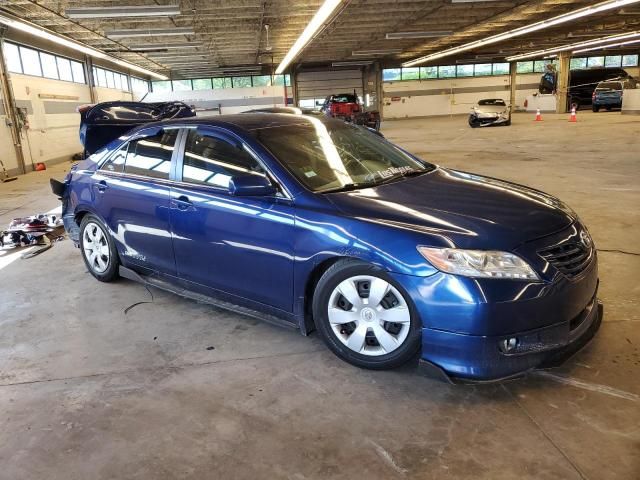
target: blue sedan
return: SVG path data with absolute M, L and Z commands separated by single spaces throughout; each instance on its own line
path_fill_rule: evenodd
M 395 368 L 417 357 L 428 370 L 451 378 L 474 381 L 503 379 L 562 361 L 592 338 L 601 323 L 602 308 L 597 298 L 598 278 L 596 251 L 588 231 L 571 209 L 554 197 L 521 185 L 432 165 L 360 127 L 320 116 L 279 113 L 253 113 L 200 119 L 183 118 L 143 124 L 123 134 L 127 128 L 102 124 L 98 131 L 106 144 L 72 169 L 63 182 L 52 181 L 53 191 L 62 198 L 64 224 L 94 278 L 107 283 L 119 275 L 296 329 L 305 335 L 315 330 L 339 358 L 362 368 L 380 369 Z

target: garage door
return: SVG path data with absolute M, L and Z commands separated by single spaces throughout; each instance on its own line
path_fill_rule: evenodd
M 325 71 L 299 72 L 296 78 L 298 91 L 299 107 L 312 108 L 316 106 L 320 106 L 328 95 L 336 93 L 351 93 L 355 90 L 359 97 L 363 98 L 363 83 L 361 70 L 340 70 L 336 71 Z

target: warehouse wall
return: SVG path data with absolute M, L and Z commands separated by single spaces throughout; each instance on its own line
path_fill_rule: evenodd
M 385 119 L 458 114 L 467 114 L 472 106 L 481 98 L 501 98 L 508 102 L 510 97 L 510 79 L 509 75 L 497 76 L 388 82 L 383 82 L 383 115 Z M 516 84 L 516 101 L 513 111 L 524 110 L 524 103 L 527 97 L 537 92 L 541 74 L 537 73 L 517 75 Z M 640 76 L 640 68 L 636 67 L 624 68 L 629 74 L 637 78 Z
M 385 119 L 441 115 L 462 114 L 468 113 L 470 108 L 481 98 L 500 98 L 509 101 L 509 75 L 499 76 L 426 80 L 391 82 L 383 82 L 383 114 Z
M 202 116 L 238 113 L 256 108 L 279 107 L 285 106 L 285 86 L 273 86 L 269 87 L 255 87 L 186 91 L 172 91 L 150 92 L 145 98 L 144 102 L 167 101 L 181 101 L 189 105 L 194 105 L 198 112 L 198 116 Z
M 90 103 L 89 86 L 81 84 L 16 74 L 10 74 L 17 108 L 26 109 L 29 128 L 22 132 L 27 169 L 37 162 L 52 162 L 68 159 L 75 153 L 83 150 L 78 138 L 79 116 L 75 109 L 82 104 Z M 18 166 L 14 159 L 13 168 Z
M 3 163 L 5 168 L 12 171 L 16 170 L 18 166 L 16 158 L 10 129 L 6 124 L 7 117 L 3 101 L 0 95 L 0 159 Z M 0 163 L 0 176 L 2 176 L 2 169 Z

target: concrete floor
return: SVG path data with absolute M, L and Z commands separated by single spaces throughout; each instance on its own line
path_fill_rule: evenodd
M 516 115 L 511 128 L 470 130 L 463 117 L 386 122 L 382 131 L 392 140 L 432 162 L 524 183 L 562 197 L 577 211 L 589 227 L 600 251 L 601 296 L 605 304 L 605 322 L 595 341 L 561 368 L 500 386 L 452 386 L 419 376 L 411 366 L 392 372 L 363 371 L 343 363 L 326 350 L 316 335 L 309 337 L 154 290 L 153 297 L 141 286 L 127 280 L 101 285 L 86 272 L 79 253 L 67 239 L 31 260 L 13 259 L 6 250 L 0 257 L 0 479 L 203 479 L 415 478 L 426 479 L 640 479 L 640 213 L 640 117 L 579 112 L 578 124 L 567 123 L 566 116 L 546 115 L 543 124 L 532 123 L 533 115 Z M 0 225 L 15 216 L 49 210 L 57 205 L 47 186 L 49 175 L 62 176 L 66 163 L 0 186 Z M 135 302 L 146 302 L 123 312 Z

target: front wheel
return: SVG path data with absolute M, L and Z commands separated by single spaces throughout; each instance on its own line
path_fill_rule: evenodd
M 410 298 L 396 282 L 380 268 L 355 260 L 348 259 L 339 261 L 327 270 L 318 283 L 313 300 L 313 313 L 316 326 L 322 338 L 327 345 L 338 357 L 356 366 L 371 369 L 386 369 L 398 367 L 412 358 L 420 346 L 421 332 L 420 323 Z
M 599 106 L 593 105 L 592 107 L 592 111 L 594 112 L 598 112 L 600 108 Z
M 102 222 L 95 215 L 89 214 L 83 218 L 80 227 L 80 247 L 85 264 L 92 275 L 101 282 L 109 282 L 118 277 L 118 272 L 119 258 L 113 241 Z

